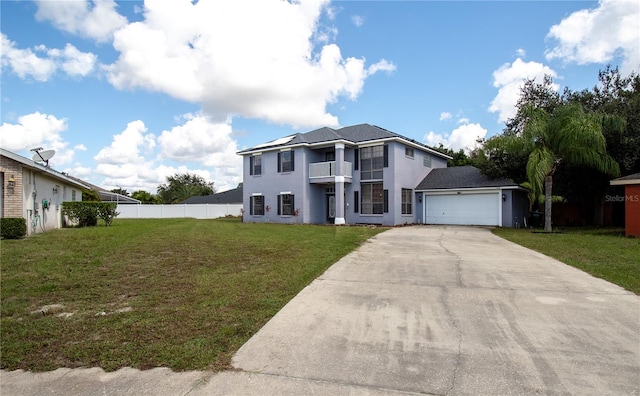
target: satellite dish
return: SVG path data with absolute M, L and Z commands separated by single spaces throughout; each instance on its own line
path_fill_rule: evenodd
M 35 153 L 32 158 L 34 162 L 44 162 L 47 167 L 48 165 L 48 161 L 54 156 L 55 152 L 55 150 L 49 150 L 39 151 L 43 149 L 41 148 L 37 148 L 30 151 L 35 151 Z

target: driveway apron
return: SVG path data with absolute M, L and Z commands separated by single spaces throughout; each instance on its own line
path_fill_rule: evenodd
M 356 251 L 342 259 L 306 288 L 239 350 L 233 360 L 234 367 L 256 374 L 317 381 L 376 391 L 396 391 L 453 395 L 490 394 L 495 395 L 546 394 L 605 395 L 640 394 L 640 298 L 624 289 L 545 256 L 494 236 L 488 229 L 450 226 L 420 226 L 392 229 L 379 235 Z

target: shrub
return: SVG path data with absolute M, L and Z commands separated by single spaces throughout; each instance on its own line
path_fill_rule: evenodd
M 62 207 L 62 214 L 68 218 L 71 222 L 76 223 L 79 227 L 96 226 L 99 218 L 105 221 L 106 226 L 110 225 L 115 217 L 119 214 L 116 210 L 117 204 L 108 202 L 74 201 L 76 202 L 63 202 Z
M 24 218 L 20 217 L 18 218 L 2 218 L 0 221 L 0 237 L 4 239 L 18 239 L 23 238 L 26 234 L 27 230 L 26 221 Z

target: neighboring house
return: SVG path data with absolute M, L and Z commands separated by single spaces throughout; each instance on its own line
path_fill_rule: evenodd
M 7 150 L 0 149 L 0 217 L 21 217 L 27 220 L 27 235 L 61 227 L 62 223 L 61 204 L 66 201 L 82 201 L 82 189 L 89 189 L 87 185 L 64 174 Z
M 529 203 L 526 190 L 510 180 L 502 179 L 492 179 L 481 173 L 479 169 L 472 166 L 462 166 L 449 168 L 435 169 L 428 174 L 416 188 L 418 195 L 418 216 L 421 222 L 428 224 L 443 224 L 486 225 L 508 227 L 526 227 L 525 219 L 529 212 Z
M 379 127 L 366 124 L 362 124 L 338 129 L 325 127 L 306 133 L 298 133 L 238 152 L 243 156 L 243 190 L 244 222 L 255 222 L 361 224 L 399 225 L 421 222 L 420 209 L 416 204 L 423 193 L 416 193 L 416 187 L 433 169 L 445 168 L 450 157 L 411 139 Z
M 86 188 L 96 192 L 100 198 L 100 202 L 111 202 L 119 204 L 141 204 L 141 201 L 131 197 L 117 193 L 106 190 L 103 188 L 92 184 L 72 176 L 67 176 L 72 179 L 82 183 L 88 187 Z
M 625 185 L 625 190 L 624 198 L 625 206 L 625 235 L 628 236 L 640 237 L 640 173 L 629 175 L 615 179 L 610 182 L 611 185 Z
M 181 202 L 181 204 L 242 204 L 243 200 L 243 184 L 241 183 L 234 189 L 214 194 L 203 196 L 194 196 L 187 199 Z

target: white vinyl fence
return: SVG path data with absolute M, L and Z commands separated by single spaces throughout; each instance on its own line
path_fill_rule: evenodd
M 137 219 L 150 218 L 186 218 L 209 219 L 224 217 L 228 215 L 237 216 L 241 215 L 242 204 L 184 204 L 164 205 L 142 204 L 117 204 L 118 218 L 133 218 Z

